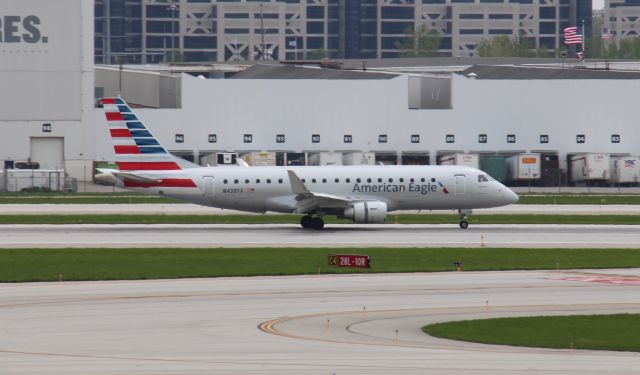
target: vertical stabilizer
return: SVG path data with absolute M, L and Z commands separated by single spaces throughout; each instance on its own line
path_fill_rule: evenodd
M 117 165 L 122 171 L 135 170 L 143 171 L 148 170 L 180 170 L 186 167 L 195 167 L 191 163 L 177 158 L 169 153 L 158 141 L 144 125 L 133 112 L 129 106 L 121 97 L 102 99 L 111 138 L 113 142 Z

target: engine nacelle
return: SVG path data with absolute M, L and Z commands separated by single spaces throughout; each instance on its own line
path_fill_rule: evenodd
M 380 201 L 366 201 L 362 202 L 356 202 L 351 206 L 344 209 L 344 217 L 352 220 L 356 223 L 382 223 L 385 221 L 387 213 L 387 204 Z

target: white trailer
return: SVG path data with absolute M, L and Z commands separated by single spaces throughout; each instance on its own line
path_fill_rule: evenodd
M 610 165 L 611 175 L 610 182 L 618 184 L 619 183 L 638 183 L 640 178 L 640 158 L 635 156 L 628 156 L 624 157 L 612 157 L 610 160 Z
M 276 166 L 276 152 L 250 152 L 250 153 L 243 155 L 242 158 L 248 165 L 253 166 Z
M 540 179 L 541 175 L 541 155 L 534 153 L 528 153 L 526 154 L 521 154 L 512 156 L 507 159 L 507 179 L 511 181 L 534 180 Z
M 466 166 L 478 169 L 479 167 L 479 154 L 458 153 L 450 154 L 441 156 L 439 161 L 441 165 L 453 165 Z
M 570 155 L 571 178 L 572 182 L 580 182 L 592 180 L 609 180 L 610 176 L 610 158 L 609 154 L 597 153 L 586 153 L 582 154 Z
M 343 154 L 343 165 L 375 165 L 375 153 L 371 152 L 349 152 Z
M 314 165 L 318 166 L 325 165 L 343 165 L 343 154 L 340 152 L 319 152 L 317 153 L 310 153 L 308 157 L 309 165 Z

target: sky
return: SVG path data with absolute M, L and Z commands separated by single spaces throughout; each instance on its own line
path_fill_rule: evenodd
M 593 1 L 592 5 L 593 9 L 604 9 L 604 0 L 593 0 Z

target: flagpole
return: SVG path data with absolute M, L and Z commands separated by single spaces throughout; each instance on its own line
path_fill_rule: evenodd
M 586 42 L 585 44 L 586 39 L 585 26 L 585 22 L 583 18 L 582 23 L 582 49 L 583 57 L 582 62 L 584 66 L 584 58 L 586 58 L 586 47 L 585 49 Z

